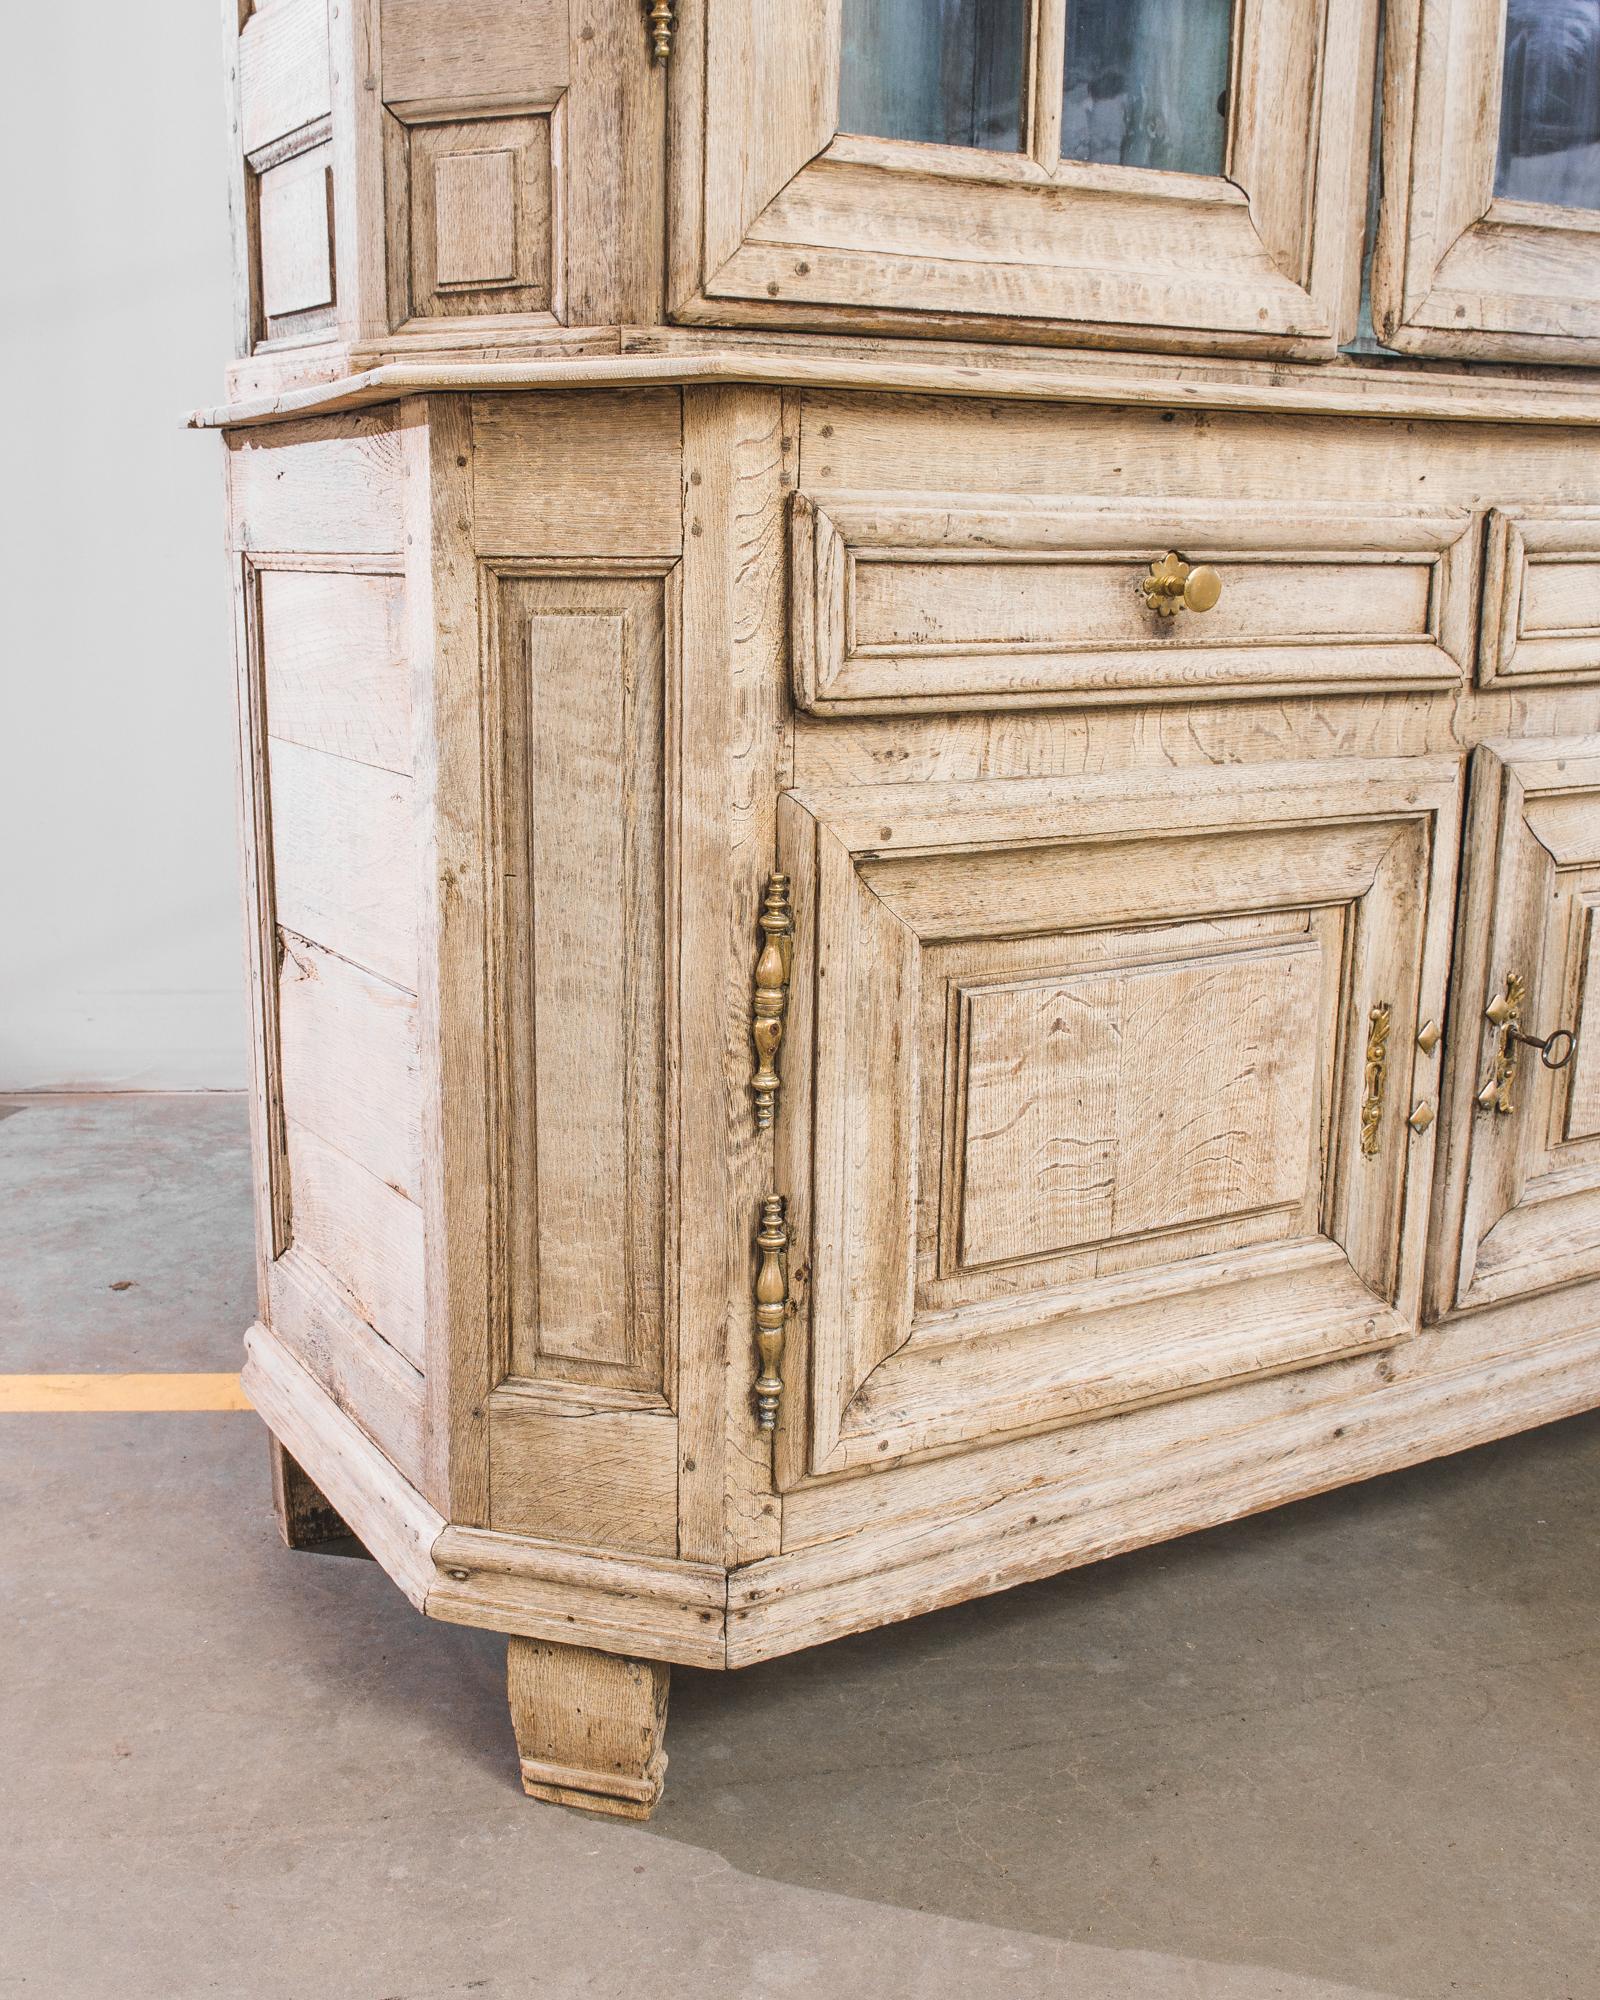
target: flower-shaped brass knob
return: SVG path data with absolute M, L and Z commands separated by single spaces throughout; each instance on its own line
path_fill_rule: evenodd
M 1217 571 L 1208 565 L 1193 566 L 1179 554 L 1169 551 L 1159 560 L 1151 563 L 1148 574 L 1139 581 L 1148 608 L 1168 618 L 1185 608 L 1199 613 L 1211 610 L 1219 600 L 1223 582 Z

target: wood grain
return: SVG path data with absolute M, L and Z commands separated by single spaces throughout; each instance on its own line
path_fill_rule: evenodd
M 281 934 L 278 1009 L 282 1099 L 289 1116 L 413 1203 L 420 1199 L 423 1177 L 420 1129 L 421 1085 L 416 997 L 292 934 Z
M 483 1525 L 489 1509 L 488 1392 L 503 1360 L 493 1338 L 490 1298 L 491 1112 L 487 1087 L 495 933 L 490 922 L 489 817 L 484 752 L 486 708 L 479 634 L 479 579 L 471 539 L 470 419 L 465 397 L 403 405 L 409 654 L 417 741 L 415 801 L 419 872 L 418 1026 L 422 1068 L 421 1115 L 427 1364 L 427 1455 L 418 1480 L 433 1503 L 454 1522 Z
M 668 1557 L 677 1554 L 678 1421 L 665 1408 L 606 1408 L 595 1399 L 560 1398 L 519 1382 L 497 1387 L 490 1401 L 492 1528 L 500 1533 L 532 1535 L 542 1540 Z
M 680 397 L 668 390 L 617 396 L 579 394 L 536 398 L 474 397 L 473 402 L 475 537 L 480 554 L 514 556 L 677 555 L 683 543 L 678 483 L 681 442 Z
M 277 916 L 283 927 L 414 993 L 417 982 L 417 890 L 412 779 L 285 742 L 274 741 L 269 756 Z
M 240 110 L 239 145 L 247 155 L 328 115 L 331 107 L 327 13 L 327 0 L 274 0 L 274 4 L 253 10 L 238 33 L 237 63 Z
M 230 432 L 226 442 L 230 460 L 234 544 L 240 551 L 397 553 L 402 546 L 399 442 L 387 415 L 284 425 L 269 432 Z
M 421 1212 L 417 1204 L 293 1119 L 291 1112 L 286 1127 L 293 1246 L 315 1261 L 335 1283 L 353 1312 L 418 1369 L 424 1366 L 423 1313 L 423 1236 Z
M 568 70 L 568 0 L 381 0 L 381 55 L 384 102 L 392 104 L 424 100 L 524 97 L 557 92 L 566 83 Z
M 412 768 L 409 667 L 405 652 L 403 582 L 396 574 L 304 567 L 256 567 L 266 680 L 266 728 L 272 737 L 408 776 Z
M 647 1819 L 660 1798 L 667 1761 L 663 1747 L 670 1669 L 660 1662 L 626 1658 L 585 1648 L 513 1636 L 508 1643 L 508 1691 L 525 1792 L 544 1801 L 635 1820 Z

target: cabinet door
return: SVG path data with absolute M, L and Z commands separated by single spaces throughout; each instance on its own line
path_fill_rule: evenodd
M 1600 853 L 1600 737 L 1485 743 L 1475 754 L 1468 867 L 1453 1029 L 1451 1139 L 1435 1296 L 1438 1307 L 1484 1305 L 1600 1274 Z M 1551 1068 L 1535 1045 L 1560 1030 L 1562 1036 L 1548 1050 Z
M 790 1480 L 1383 1347 L 1416 1326 L 1432 1141 L 1431 1064 L 1414 1080 L 1418 1019 L 1442 1008 L 1455 857 L 1456 761 L 1405 759 L 1041 781 L 855 788 L 788 797 L 780 821 L 796 911 L 795 1001 L 778 1136 L 780 1171 L 794 1188 L 797 1272 L 810 1282 L 788 1380 L 810 1384 L 786 1415 L 779 1466 Z
M 1331 8 L 1317 0 L 889 0 L 707 0 L 687 14 L 673 79 L 675 316 L 696 322 L 965 331 L 994 335 L 1326 356 L 1355 324 L 1375 10 L 1367 0 Z
M 1385 24 L 1383 202 L 1373 274 L 1374 320 L 1380 339 L 1404 352 L 1547 362 L 1600 361 L 1600 11 L 1588 0 L 1391 0 Z

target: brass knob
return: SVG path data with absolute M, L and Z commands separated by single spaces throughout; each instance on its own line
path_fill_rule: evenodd
M 1180 554 L 1170 551 L 1159 560 L 1151 563 L 1148 574 L 1139 582 L 1147 607 L 1162 616 L 1171 617 L 1184 608 L 1201 614 L 1211 610 L 1220 598 L 1222 583 L 1219 573 L 1209 565 L 1192 565 Z

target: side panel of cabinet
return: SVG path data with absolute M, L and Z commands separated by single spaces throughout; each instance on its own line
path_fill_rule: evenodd
M 384 414 L 233 435 L 229 440 L 230 519 L 238 569 L 241 742 L 255 1062 L 253 1101 L 264 1316 L 309 1369 L 411 1479 L 424 1477 L 426 1356 L 418 873 L 412 683 L 402 556 L 402 436 Z
M 783 818 L 783 850 L 797 889 L 796 991 L 811 1127 L 809 1282 L 809 1416 L 792 1414 L 781 1446 L 789 1480 L 1162 1398 L 1393 1343 L 1418 1325 L 1431 1144 L 1427 1116 L 1409 1123 L 1415 1027 L 1442 1008 L 1456 848 L 1456 762 L 1419 759 L 990 785 L 873 787 L 791 797 Z

